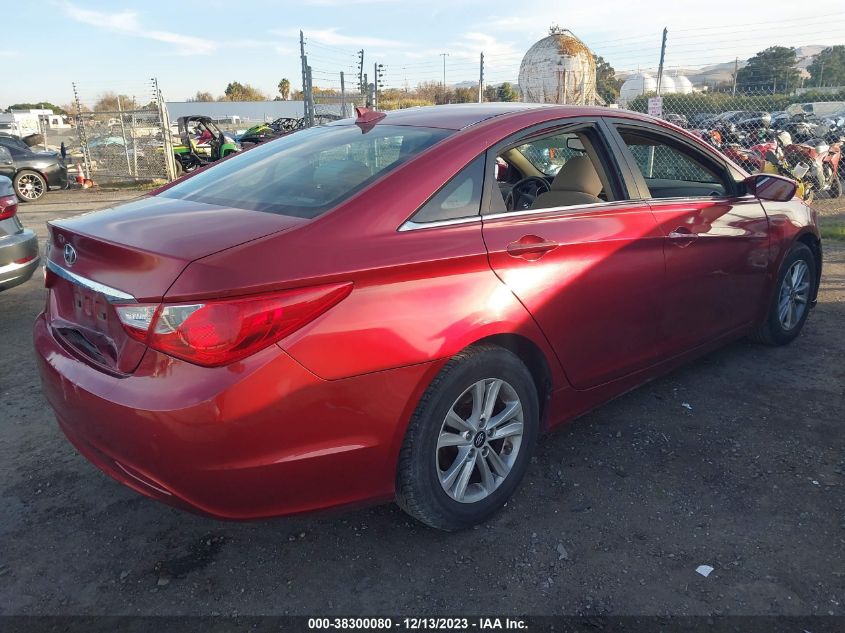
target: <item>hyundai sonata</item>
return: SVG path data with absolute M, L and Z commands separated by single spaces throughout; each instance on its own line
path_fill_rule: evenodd
M 146 496 L 217 517 L 245 519 L 392 500 L 425 524 L 451 531 L 483 521 L 505 503 L 525 473 L 537 436 L 644 381 L 730 341 L 748 335 L 768 344 L 786 344 L 799 334 L 815 299 L 822 267 L 815 213 L 794 196 L 795 183 L 766 173 L 750 176 L 700 140 L 665 122 L 626 111 L 583 107 L 488 104 L 418 108 L 384 114 L 360 108 L 358 116 L 267 143 L 122 206 L 50 224 L 46 306 L 33 331 L 45 393 L 69 441 L 104 472 Z

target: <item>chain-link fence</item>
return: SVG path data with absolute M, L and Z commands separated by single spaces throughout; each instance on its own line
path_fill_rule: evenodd
M 75 108 L 74 116 L 76 137 L 70 151 L 72 162 L 82 166 L 86 177 L 98 182 L 107 181 L 172 179 L 175 172 L 173 160 L 173 141 L 165 105 L 154 79 L 148 84 L 142 84 L 139 90 L 120 92 L 112 90 L 90 91 L 74 83 Z
M 842 196 L 845 165 L 839 158 L 841 146 L 845 140 L 845 88 L 838 90 L 794 91 L 788 94 L 757 91 L 707 91 L 659 96 L 652 92 L 637 96 L 624 105 L 629 109 L 652 114 L 687 129 L 718 148 L 735 162 L 751 172 L 767 171 L 795 178 L 805 185 L 806 197 L 837 198 Z

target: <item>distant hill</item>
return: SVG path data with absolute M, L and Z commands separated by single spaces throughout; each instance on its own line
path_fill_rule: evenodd
M 735 64 L 735 59 L 727 62 L 698 67 L 672 68 L 669 73 L 671 75 L 682 74 L 688 77 L 695 86 L 711 85 L 730 82 L 732 80 Z M 826 45 L 808 45 L 797 48 L 798 63 L 795 65 L 806 74 L 806 69 L 812 61 L 813 57 L 826 48 Z M 657 67 L 641 69 L 653 75 L 657 75 Z M 630 72 L 616 74 L 622 80 L 635 73 Z M 747 64 L 747 60 L 740 60 L 738 65 L 741 69 Z

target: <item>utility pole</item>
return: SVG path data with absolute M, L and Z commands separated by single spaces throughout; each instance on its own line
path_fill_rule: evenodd
M 668 29 L 664 28 L 662 37 L 662 41 L 658 72 L 656 93 L 659 97 L 661 91 L 661 87 L 662 79 L 665 57 L 666 45 L 667 41 Z
M 374 109 L 378 109 L 378 97 L 380 89 L 384 87 L 383 78 L 383 71 L 384 67 L 383 64 L 374 63 L 374 90 L 373 105 Z
M 369 88 L 368 77 L 365 72 L 362 77 L 363 81 L 362 86 L 362 90 L 364 97 L 364 105 L 369 108 L 372 105 L 371 100 L 370 90 Z
M 340 77 L 341 99 L 341 115 L 344 119 L 346 116 L 346 109 L 345 86 L 345 81 L 344 72 L 340 70 Z
M 734 95 L 735 97 L 737 85 L 738 69 L 738 57 L 736 57 L 735 62 L 735 64 L 733 76 L 733 82 L 732 95 Z
M 822 80 L 823 82 L 824 64 L 824 60 L 821 60 L 820 74 L 819 76 L 818 87 L 822 87 L 823 85 Z
M 441 53 L 440 55 L 443 59 L 443 83 L 442 81 L 443 94 L 442 103 L 446 103 L 446 58 L 450 55 L 447 53 Z
M 362 48 L 358 53 L 358 60 L 357 64 L 358 72 L 358 88 L 361 93 L 364 94 L 366 89 L 364 81 L 364 51 Z
M 481 103 L 483 102 L 484 83 L 484 55 L 483 50 L 480 54 L 480 66 L 479 85 L 478 102 Z
M 302 87 L 304 114 L 307 123 L 308 112 L 307 91 L 307 81 L 306 70 L 307 62 L 305 53 L 304 34 L 302 30 L 300 30 L 300 42 L 301 64 Z
M 315 121 L 314 118 L 314 109 L 312 78 L 312 69 L 309 64 L 306 68 L 306 80 L 307 92 L 306 99 L 308 107 L 307 123 L 308 127 L 313 127 Z

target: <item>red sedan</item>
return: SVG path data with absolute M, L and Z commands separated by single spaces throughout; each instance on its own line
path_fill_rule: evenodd
M 773 175 L 749 176 L 715 150 L 668 123 L 625 111 L 582 107 L 489 104 L 418 108 L 385 114 L 362 110 L 357 118 L 309 129 L 253 149 L 126 205 L 50 224 L 46 306 L 33 330 L 44 390 L 64 432 L 79 451 L 108 474 L 146 496 L 216 517 L 246 519 L 394 499 L 413 516 L 437 529 L 458 529 L 483 521 L 507 501 L 526 470 L 538 435 L 665 371 L 742 336 L 779 346 L 797 337 L 816 299 L 822 260 L 815 213 L 795 197 L 793 182 Z

